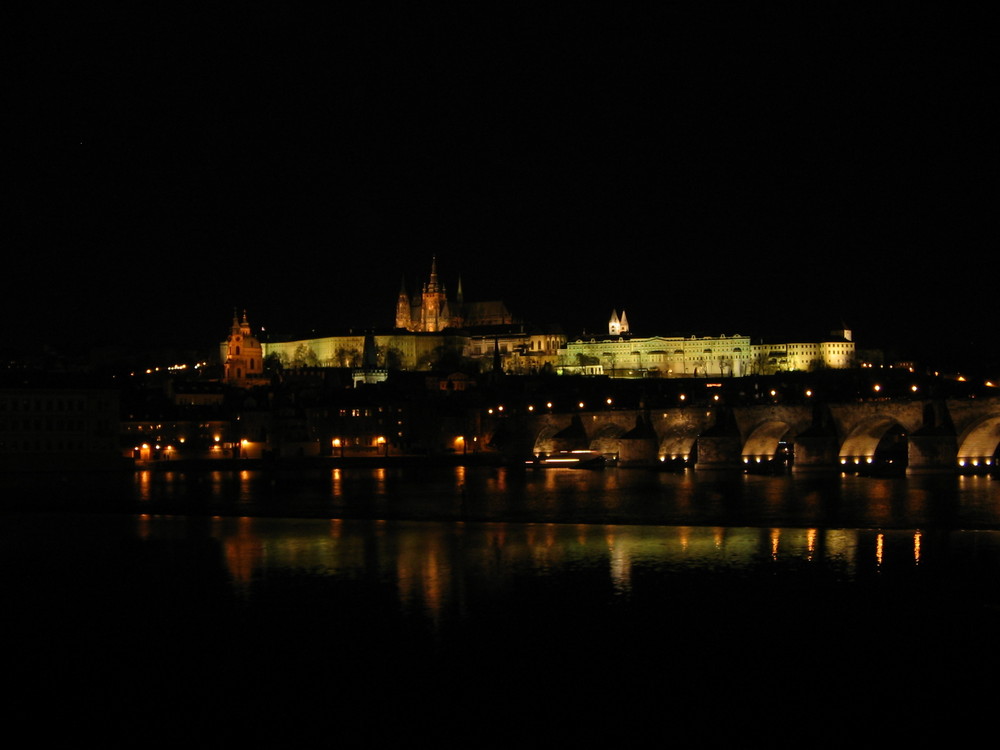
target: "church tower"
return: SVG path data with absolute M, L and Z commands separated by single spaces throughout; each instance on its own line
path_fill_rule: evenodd
M 611 317 L 609 321 L 609 334 L 613 336 L 621 335 L 629 333 L 629 327 L 625 313 L 623 309 L 620 319 L 616 310 L 612 310 Z
M 227 340 L 224 368 L 224 378 L 227 383 L 241 387 L 245 387 L 263 379 L 263 351 L 261 343 L 253 334 L 245 311 L 241 320 L 234 314 L 230 335 Z
M 436 266 L 436 257 L 433 257 L 429 281 L 423 287 L 419 330 L 426 332 L 437 332 L 451 326 L 451 317 L 445 288 L 438 280 Z
M 411 306 L 411 302 L 406 290 L 405 279 L 401 283 L 401 287 L 397 303 L 397 307 L 395 319 L 395 327 L 398 329 L 404 329 L 411 330 L 412 323 Z

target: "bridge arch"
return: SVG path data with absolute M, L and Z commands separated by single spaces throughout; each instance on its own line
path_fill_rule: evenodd
M 618 454 L 620 449 L 620 439 L 627 431 L 625 427 L 615 423 L 610 422 L 604 423 L 593 429 L 590 438 L 590 442 L 589 449 L 607 455 Z
M 786 422 L 778 420 L 766 420 L 753 428 L 744 443 L 742 450 L 743 463 L 748 465 L 768 463 L 778 460 L 786 461 L 789 456 L 785 444 L 792 429 L 791 425 Z
M 696 459 L 697 432 L 690 434 L 670 434 L 665 436 L 659 441 L 658 454 L 659 460 L 664 463 L 683 465 L 693 464 Z
M 587 449 L 587 436 L 574 420 L 569 426 L 549 423 L 543 426 L 536 435 L 532 451 L 534 455 L 550 454 L 565 450 Z
M 985 417 L 972 424 L 958 438 L 958 462 L 960 469 L 973 470 L 983 468 L 996 467 L 1000 458 L 1000 414 L 993 414 Z
M 906 468 L 908 447 L 906 429 L 899 421 L 888 415 L 876 414 L 858 423 L 851 431 L 842 443 L 839 454 L 840 464 L 846 468 L 864 469 L 879 466 L 901 469 Z

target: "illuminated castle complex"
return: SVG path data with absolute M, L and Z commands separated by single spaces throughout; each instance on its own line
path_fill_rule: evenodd
M 269 358 L 285 367 L 367 368 L 365 382 L 376 369 L 383 375 L 390 370 L 429 370 L 440 366 L 443 352 L 453 364 L 461 359 L 486 371 L 500 366 L 507 373 L 530 373 L 548 369 L 561 374 L 604 375 L 629 378 L 737 377 L 793 370 L 850 368 L 855 362 L 855 345 L 849 330 L 836 331 L 820 341 L 766 343 L 741 334 L 710 336 L 633 336 L 625 312 L 612 311 L 606 335 L 583 334 L 570 342 L 558 326 L 538 326 L 516 322 L 502 301 L 465 303 L 459 279 L 456 296 L 450 300 L 437 272 L 436 257 L 419 294 L 409 295 L 403 284 L 396 302 L 394 327 L 387 331 L 353 331 L 343 335 L 281 341 L 259 341 L 252 332 L 245 312 L 241 320 L 234 316 L 229 337 L 221 346 L 226 382 L 244 386 L 265 382 L 264 361 Z

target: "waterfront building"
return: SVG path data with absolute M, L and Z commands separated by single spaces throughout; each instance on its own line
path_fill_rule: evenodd
M 0 470 L 23 469 L 46 470 L 62 468 L 98 467 L 117 465 L 120 458 L 119 433 L 119 412 L 120 396 L 117 390 L 106 387 L 91 387 L 67 381 L 54 383 L 42 378 L 28 383 L 0 384 Z
M 211 417 L 204 414 L 180 416 L 166 412 L 158 415 L 126 415 L 121 424 L 122 446 L 122 455 L 141 462 L 156 461 L 173 461 L 185 459 L 212 459 L 231 458 L 239 454 L 230 419 L 216 415 Z

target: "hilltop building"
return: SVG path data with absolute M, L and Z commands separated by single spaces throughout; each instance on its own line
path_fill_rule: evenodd
M 388 370 L 427 371 L 443 362 L 477 361 L 482 369 L 492 369 L 496 352 L 504 371 L 522 373 L 536 372 L 547 366 L 554 367 L 566 338 L 558 326 L 540 326 L 516 321 L 503 301 L 465 302 L 460 279 L 456 298 L 450 299 L 439 277 L 434 257 L 428 279 L 419 295 L 409 296 L 403 285 L 396 303 L 395 326 L 391 331 L 373 332 L 350 331 L 339 335 L 281 341 L 261 341 L 253 335 L 245 313 L 240 321 L 235 316 L 229 337 L 221 346 L 225 382 L 245 387 L 263 381 L 263 367 L 265 359 L 272 359 L 286 368 L 335 367 L 352 369 L 355 384 L 385 380 Z
M 737 377 L 794 370 L 840 369 L 852 366 L 855 360 L 855 347 L 850 330 L 835 331 L 829 337 L 817 342 L 752 342 L 749 336 L 740 334 L 699 337 L 695 335 L 688 337 L 636 337 L 632 335 L 624 312 L 612 311 L 606 335 L 585 335 L 568 342 L 560 351 L 558 371 L 562 374 L 608 375 L 615 377 Z

